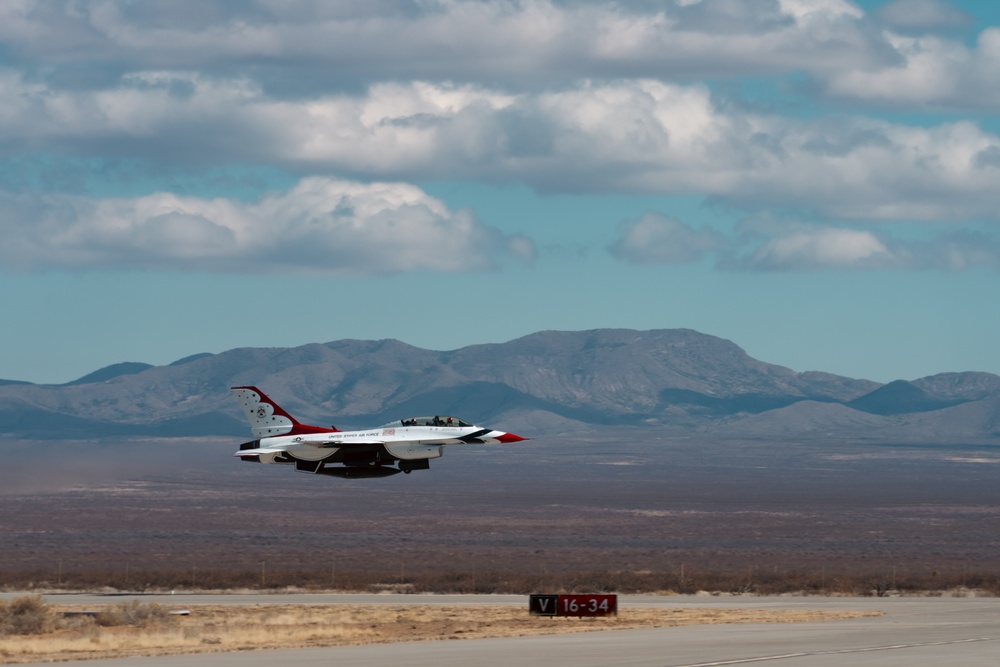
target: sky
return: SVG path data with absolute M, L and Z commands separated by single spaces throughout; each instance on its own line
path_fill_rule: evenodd
M 1000 3 L 968 0 L 680 0 L 621 2 L 218 0 L 11 0 L 0 7 L 0 379 L 63 383 L 123 360 L 162 365 L 193 354 L 243 347 L 286 347 L 345 339 L 395 339 L 436 351 L 506 341 L 541 330 L 689 328 L 731 340 L 761 361 L 885 382 L 951 371 L 1000 371 Z

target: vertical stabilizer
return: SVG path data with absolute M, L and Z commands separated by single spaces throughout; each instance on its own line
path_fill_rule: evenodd
M 232 391 L 243 408 L 251 427 L 251 431 L 254 438 L 262 438 L 279 436 L 331 432 L 336 432 L 336 429 L 330 429 L 306 425 L 300 423 L 257 388 L 252 386 L 231 387 Z

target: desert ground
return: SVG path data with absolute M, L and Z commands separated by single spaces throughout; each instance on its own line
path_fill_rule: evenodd
M 451 640 L 709 624 L 813 622 L 880 615 L 873 611 L 844 611 L 752 609 L 629 608 L 610 618 L 542 618 L 529 616 L 526 607 L 447 605 L 432 606 L 280 604 L 178 606 L 137 603 L 124 603 L 99 608 L 71 605 L 47 605 L 47 631 L 38 634 L 5 636 L 0 649 L 0 664 L 9 664 L 177 654 L 440 640 Z M 184 615 L 167 614 L 183 610 Z
M 94 442 L 3 442 L 5 464 L 0 475 L 0 586 L 7 588 L 141 590 L 299 587 L 320 590 L 438 590 L 444 592 L 674 591 L 781 592 L 800 590 L 866 594 L 908 587 L 995 587 L 1000 567 L 1000 451 L 985 445 L 916 446 L 855 443 L 700 442 L 657 437 L 655 429 L 617 430 L 538 439 L 510 446 L 452 447 L 426 471 L 375 480 L 343 480 L 297 473 L 287 467 L 242 463 L 231 456 L 238 443 L 227 439 Z

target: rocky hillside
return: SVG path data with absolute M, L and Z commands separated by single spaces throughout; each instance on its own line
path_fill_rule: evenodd
M 823 424 L 824 433 L 871 427 L 870 420 L 892 420 L 888 431 L 948 433 L 955 414 L 976 415 L 976 423 L 961 425 L 962 438 L 1000 438 L 996 405 L 1000 398 L 1000 377 L 986 373 L 949 373 L 886 385 L 819 372 L 798 372 L 751 358 L 733 342 L 689 330 L 600 330 L 577 332 L 544 331 L 502 344 L 478 345 L 445 352 L 420 349 L 395 340 L 344 340 L 291 348 L 241 348 L 218 354 L 195 355 L 161 367 L 123 361 L 62 386 L 0 382 L 0 433 L 20 438 L 61 438 L 135 436 L 245 435 L 247 429 L 227 387 L 248 384 L 257 385 L 302 421 L 346 427 L 371 425 L 410 415 L 448 413 L 482 424 L 520 428 L 534 434 L 609 425 L 656 427 L 669 434 L 739 434 L 741 421 L 755 437 L 796 437 L 796 426 Z

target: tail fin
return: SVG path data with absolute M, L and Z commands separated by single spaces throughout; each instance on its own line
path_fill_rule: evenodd
M 336 428 L 329 429 L 321 427 L 306 425 L 300 423 L 257 388 L 253 386 L 242 386 L 231 388 L 243 408 L 250 423 L 253 438 L 261 438 L 279 436 L 337 432 Z

